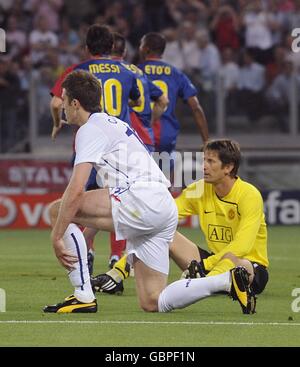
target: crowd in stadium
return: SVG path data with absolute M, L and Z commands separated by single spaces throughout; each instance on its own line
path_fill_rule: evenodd
M 292 51 L 291 45 L 294 39 L 291 35 L 292 30 L 300 26 L 300 0 L 142 0 L 108 0 L 63 0 L 0 0 L 0 27 L 6 31 L 6 52 L 0 55 L 0 90 L 1 152 L 8 151 L 13 141 L 18 139 L 17 134 L 24 134 L 21 128 L 28 129 L 28 120 L 29 108 L 28 100 L 31 76 L 35 73 L 39 78 L 38 89 L 38 113 L 42 120 L 44 116 L 49 115 L 49 92 L 54 81 L 66 67 L 85 58 L 84 40 L 88 26 L 93 23 L 106 24 L 127 38 L 128 61 L 138 62 L 138 48 L 141 37 L 149 31 L 162 32 L 168 41 L 164 59 L 188 74 L 199 89 L 199 96 L 209 121 L 213 119 L 209 112 L 216 110 L 212 106 L 215 102 L 215 93 L 218 76 L 222 76 L 226 93 L 226 105 L 229 113 L 238 114 L 240 109 L 253 124 L 266 112 L 278 116 L 278 129 L 283 132 L 287 131 L 286 118 L 289 106 L 289 92 L 291 84 L 291 74 L 296 73 L 296 83 L 300 82 L 299 74 L 300 54 Z

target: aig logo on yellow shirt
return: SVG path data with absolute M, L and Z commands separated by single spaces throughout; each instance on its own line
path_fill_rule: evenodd
M 230 209 L 228 212 L 228 217 L 231 221 L 232 220 L 235 218 L 235 213 L 234 209 Z
M 209 224 L 208 229 L 209 240 L 215 242 L 223 242 L 228 243 L 232 241 L 233 239 L 233 235 L 231 227 L 228 227 L 219 225 L 215 225 Z

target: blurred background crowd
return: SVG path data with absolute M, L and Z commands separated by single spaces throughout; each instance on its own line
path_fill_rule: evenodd
M 293 52 L 291 46 L 293 40 L 291 33 L 294 28 L 300 27 L 300 0 L 126 0 L 0 0 L 0 27 L 6 31 L 6 52 L 0 54 L 0 119 L 1 125 L 0 152 L 31 151 L 25 138 L 29 131 L 30 115 L 35 112 L 39 134 L 50 134 L 52 124 L 49 110 L 50 90 L 55 80 L 67 66 L 85 59 L 84 41 L 88 26 L 93 23 L 107 24 L 127 38 L 127 60 L 138 64 L 138 48 L 141 37 L 150 30 L 163 33 L 168 41 L 163 59 L 185 72 L 197 86 L 199 99 L 207 116 L 210 132 L 217 133 L 217 97 L 221 92 L 225 100 L 227 124 L 244 131 L 257 131 L 262 127 L 282 133 L 291 133 L 289 118 L 292 90 L 298 90 L 300 79 L 300 53 Z M 186 123 L 182 127 L 182 131 L 190 132 L 194 125 Z M 30 96 L 34 95 L 36 103 L 30 103 Z M 179 107 L 179 113 L 184 114 L 184 107 Z M 297 107 L 300 94 L 296 93 Z

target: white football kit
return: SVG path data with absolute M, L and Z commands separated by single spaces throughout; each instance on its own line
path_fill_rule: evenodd
M 109 187 L 112 206 L 112 214 L 117 240 L 127 239 L 128 262 L 132 262 L 132 254 L 134 254 L 148 266 L 153 269 L 168 275 L 169 267 L 169 245 L 173 238 L 177 225 L 177 209 L 174 201 L 168 190 L 170 183 L 161 171 L 134 130 L 126 123 L 105 113 L 93 113 L 88 120 L 77 132 L 75 142 L 75 148 L 76 154 L 75 165 L 86 162 L 92 163 L 104 187 Z

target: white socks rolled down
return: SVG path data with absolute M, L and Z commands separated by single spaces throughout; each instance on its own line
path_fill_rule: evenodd
M 92 290 L 88 268 L 87 263 L 87 247 L 85 239 L 79 227 L 76 224 L 70 223 L 63 237 L 66 249 L 70 250 L 72 253 L 78 257 L 78 262 L 74 264 L 74 270 L 68 273 L 69 278 L 71 283 L 75 289 L 74 296 L 80 301 L 86 303 L 92 302 L 95 298 Z
M 158 305 L 159 312 L 165 312 L 186 307 L 219 291 L 225 291 L 229 292 L 231 287 L 231 276 L 229 271 L 225 273 L 203 278 L 187 279 L 178 280 L 169 285 L 159 294 Z

